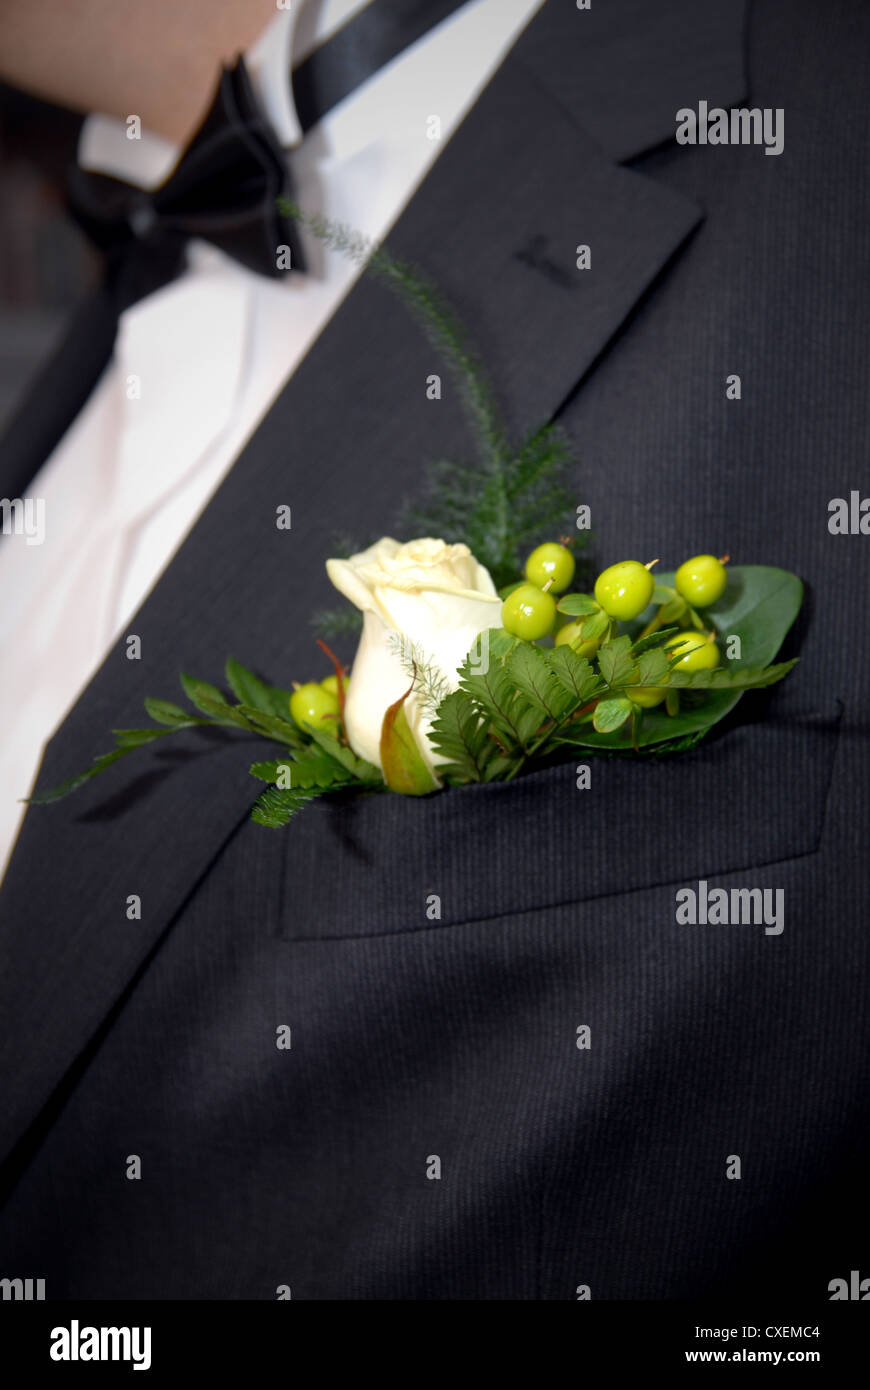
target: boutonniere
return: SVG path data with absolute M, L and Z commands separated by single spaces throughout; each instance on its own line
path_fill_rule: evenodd
M 209 726 L 256 735 L 269 747 L 249 771 L 266 785 L 251 814 L 260 825 L 282 826 L 312 798 L 335 791 L 390 792 L 418 796 L 474 782 L 506 781 L 536 769 L 592 753 L 640 758 L 687 751 L 729 712 L 743 693 L 782 680 L 796 661 L 772 663 L 802 603 L 802 582 L 789 572 L 765 566 L 731 566 L 726 555 L 696 554 L 672 572 L 658 572 L 659 561 L 618 560 L 585 585 L 584 531 L 561 535 L 574 511 L 564 475 L 572 454 L 565 434 L 550 423 L 510 446 L 485 374 L 454 313 L 418 270 L 365 243 L 356 233 L 286 207 L 334 249 L 359 260 L 400 294 L 442 354 L 462 394 L 478 454 L 477 463 L 442 461 L 431 470 L 423 502 L 405 509 L 404 522 L 427 535 L 401 543 L 387 536 L 350 555 L 325 557 L 326 574 L 363 622 L 355 656 L 348 669 L 323 639 L 349 625 L 334 613 L 314 615 L 327 676 L 313 667 L 282 688 L 231 659 L 224 670 L 227 692 L 206 680 L 180 676 L 189 707 L 154 697 L 144 701 L 151 727 L 113 730 L 115 744 L 86 770 L 29 800 L 41 804 L 62 798 L 125 755 L 181 730 Z

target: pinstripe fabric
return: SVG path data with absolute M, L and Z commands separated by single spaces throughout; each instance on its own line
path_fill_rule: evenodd
M 467 153 L 482 192 L 472 218 L 488 230 L 477 244 L 461 207 L 454 222 L 410 210 L 394 242 L 444 279 L 523 411 L 536 404 L 561 419 L 578 449 L 577 500 L 591 504 L 598 560 L 710 549 L 794 569 L 807 581 L 808 601 L 786 649 L 802 661 L 784 687 L 743 700 L 727 731 L 675 764 L 592 763 L 592 789 L 579 791 L 568 768 L 410 806 L 397 798 L 309 808 L 297 825 L 273 837 L 246 824 L 244 804 L 215 809 L 251 757 L 243 744 L 185 751 L 79 803 L 74 830 L 56 831 L 57 903 L 44 883 L 51 846 L 31 820 L 10 875 L 9 910 L 69 965 L 42 987 L 20 1073 L 10 1073 L 10 1144 L 28 1119 L 27 1098 L 73 1067 L 10 1161 L 0 1231 L 2 1265 L 45 1275 L 49 1297 L 273 1298 L 280 1284 L 310 1299 L 574 1299 L 581 1284 L 597 1299 L 772 1296 L 824 1302 L 829 1281 L 865 1259 L 868 744 L 867 538 L 829 535 L 827 501 L 867 485 L 867 193 L 859 116 L 869 19 L 860 4 L 753 3 L 745 36 L 751 101 L 785 110 L 785 149 L 658 147 L 596 185 L 622 227 L 600 242 L 601 268 L 636 264 L 662 238 L 626 309 L 608 317 L 592 290 L 564 291 L 515 253 L 536 229 L 527 222 L 499 240 L 485 221 L 500 189 L 478 161 L 474 119 L 428 187 L 435 205 Z M 461 440 L 456 416 L 414 415 L 400 444 L 383 425 L 385 405 L 363 359 L 376 350 L 397 409 L 431 360 L 396 308 L 363 284 L 297 379 L 294 450 L 309 463 L 355 437 L 371 462 L 312 479 L 292 560 L 264 546 L 246 505 L 285 500 L 272 468 L 292 438 L 280 405 L 176 567 L 179 578 L 145 609 L 145 637 L 203 658 L 218 640 L 177 597 L 199 577 L 221 614 L 221 640 L 278 656 L 267 572 L 297 579 L 304 611 L 329 529 L 383 522 L 383 490 L 407 479 L 399 460 Z M 784 929 L 676 922 L 674 892 L 700 882 L 784 890 Z M 541 80 L 540 30 L 480 110 L 503 122 Z M 165 889 L 167 922 L 118 968 L 104 941 L 136 929 L 122 918 L 126 891 L 158 910 Z M 112 688 L 106 675 L 50 754 L 52 772 L 108 715 Z M 546 240 L 574 248 L 588 207 L 569 172 Z M 535 105 L 540 166 L 583 160 L 562 123 Z M 264 605 L 256 614 L 221 574 L 221 545 L 244 548 Z M 123 828 L 137 824 L 142 885 L 131 881 Z M 143 1156 L 142 1182 L 124 1180 L 129 1153 Z M 26 989 L 24 950 L 5 991 Z M 742 399 L 725 400 L 727 374 L 741 375 Z M 527 146 L 510 147 L 531 189 Z M 341 380 L 341 422 L 324 419 Z M 725 1178 L 729 1155 L 742 1162 L 740 1181 Z M 441 919 L 425 915 L 430 894 L 441 897 Z M 275 1047 L 280 1026 L 291 1028 L 290 1050 Z M 165 816 L 185 830 L 170 844 Z

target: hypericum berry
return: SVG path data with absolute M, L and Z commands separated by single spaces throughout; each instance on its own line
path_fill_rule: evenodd
M 634 687 L 628 686 L 625 692 L 629 699 L 643 708 L 652 708 L 658 705 L 665 699 L 668 692 L 664 686 L 640 686 Z M 632 679 L 636 679 L 638 672 L 636 667 Z
M 338 691 L 338 678 L 334 673 L 324 678 L 320 683 L 321 689 L 337 697 Z M 343 691 L 346 693 L 350 679 L 344 675 L 342 683 Z
M 727 583 L 727 573 L 724 565 L 728 557 L 723 560 L 708 554 L 703 554 L 691 558 L 683 563 L 675 573 L 675 586 L 680 595 L 694 607 L 705 607 L 715 603 L 724 591 Z
M 290 712 L 295 722 L 301 726 L 309 724 L 327 732 L 333 731 L 335 725 L 335 719 L 329 716 L 337 716 L 339 712 L 339 702 L 336 694 L 325 689 L 319 684 L 311 682 L 300 685 L 291 695 L 289 701 Z
M 583 640 L 582 631 L 584 619 L 577 621 L 566 624 L 558 630 L 555 636 L 555 646 L 569 644 L 574 652 L 580 656 L 589 657 L 596 652 L 602 641 L 602 637 Z
M 610 566 L 599 575 L 594 588 L 595 599 L 609 616 L 618 620 L 629 621 L 637 617 L 649 605 L 656 584 L 649 569 L 657 561 L 652 561 L 648 567 L 636 561 L 625 561 Z
M 551 594 L 530 583 L 519 585 L 504 601 L 502 609 L 502 624 L 508 632 L 525 640 L 533 641 L 546 635 L 552 630 L 556 619 L 556 603 Z
M 665 643 L 666 647 L 681 655 L 676 664 L 677 669 L 692 671 L 715 668 L 719 663 L 719 650 L 711 635 L 685 629 Z
M 548 591 L 555 594 L 560 593 L 568 588 L 573 578 L 576 567 L 574 557 L 566 547 L 556 542 L 549 542 L 540 545 L 529 555 L 525 567 L 526 578 L 533 584 L 543 588 L 547 581 L 551 581 Z

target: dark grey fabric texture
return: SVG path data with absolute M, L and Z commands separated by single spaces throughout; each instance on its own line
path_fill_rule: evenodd
M 45 1276 L 48 1297 L 274 1299 L 278 1285 L 311 1299 L 573 1299 L 582 1284 L 598 1299 L 794 1296 L 824 1302 L 830 1280 L 866 1263 L 868 811 L 868 536 L 831 536 L 827 504 L 868 480 L 868 201 L 865 139 L 870 12 L 860 3 L 657 4 L 548 2 L 501 67 L 405 211 L 387 244 L 435 277 L 470 327 L 517 428 L 558 418 L 576 446 L 576 502 L 591 505 L 597 562 L 729 551 L 735 563 L 779 564 L 805 579 L 807 601 L 782 653 L 802 660 L 783 687 L 745 697 L 719 733 L 676 761 L 591 761 L 591 788 L 576 788 L 576 759 L 506 786 L 468 787 L 422 802 L 362 796 L 315 804 L 281 833 L 250 825 L 252 743 L 193 735 L 117 768 L 64 804 L 29 811 L 0 899 L 2 1271 Z M 50 786 L 101 752 L 104 729 L 139 724 L 145 694 L 173 695 L 180 667 L 213 680 L 230 653 L 283 685 L 319 669 L 307 614 L 332 600 L 322 564 L 336 531 L 367 538 L 390 530 L 398 501 L 418 488 L 423 460 L 470 447 L 455 391 L 427 401 L 426 376 L 443 369 L 403 306 L 363 278 L 310 352 L 134 621 L 143 660 L 128 662 L 119 643 L 47 749 L 40 781 Z M 677 146 L 673 113 L 704 100 L 784 109 L 785 150 L 772 158 L 759 146 Z M 784 927 L 677 923 L 675 893 L 700 882 L 783 891 Z M 274 529 L 279 505 L 292 506 L 292 531 Z M 579 243 L 592 246 L 592 270 L 575 269 Z M 129 1154 L 142 1156 L 142 1180 L 124 1177 Z M 124 916 L 131 893 L 142 895 L 142 921 Z M 726 400 L 728 374 L 741 375 L 742 399 Z M 275 1047 L 279 1026 L 292 1029 L 292 1048 Z

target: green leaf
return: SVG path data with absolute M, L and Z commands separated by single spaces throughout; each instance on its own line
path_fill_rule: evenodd
M 172 702 L 150 697 L 145 697 L 144 704 L 146 711 L 152 719 L 161 724 L 173 726 L 194 724 L 198 722 L 190 713 Z
M 563 596 L 557 603 L 557 611 L 571 616 L 592 615 L 601 611 L 600 606 L 591 595 L 581 593 L 571 593 Z
M 226 698 L 218 688 L 210 683 L 186 675 L 182 673 L 180 677 L 181 683 L 188 698 L 195 707 L 205 713 L 212 713 L 214 708 L 215 704 L 227 705 Z M 202 702 L 205 698 L 210 701 L 210 707 L 206 709 Z
M 663 646 L 669 638 L 678 633 L 680 629 L 676 626 L 660 628 L 646 637 L 640 638 L 633 643 L 632 650 L 633 655 L 637 656 L 651 648 Z
M 618 687 L 632 680 L 635 662 L 631 649 L 632 644 L 630 636 L 624 635 L 605 644 L 599 649 L 597 656 L 599 669 L 605 681 L 612 687 Z
M 39 805 L 48 804 L 64 798 L 121 758 L 141 747 L 171 734 L 174 730 L 166 728 L 120 729 L 112 731 L 116 741 L 116 747 L 108 752 L 96 757 L 89 768 L 68 778 L 53 787 L 22 800 L 29 804 Z
M 407 719 L 404 706 L 410 692 L 410 688 L 403 696 L 388 707 L 384 714 L 379 749 L 384 778 L 390 790 L 404 795 L 417 796 L 426 795 L 439 788 L 440 784 L 426 764 Z
M 286 701 L 279 703 L 274 693 L 275 688 L 268 685 L 233 658 L 229 658 L 226 663 L 225 672 L 227 682 L 241 705 L 280 717 L 286 716 L 288 705 Z
M 521 701 L 518 696 L 514 706 L 514 718 L 518 741 L 523 749 L 530 747 L 540 729 L 542 721 L 541 711 L 533 705 Z
M 289 766 L 292 761 L 288 758 L 284 760 L 261 761 L 253 763 L 249 770 L 250 774 L 259 780 L 269 783 L 277 783 L 281 768 Z
M 309 732 L 312 739 L 333 759 L 348 771 L 355 778 L 366 783 L 383 784 L 383 778 L 379 768 L 355 755 L 352 750 L 339 743 L 333 736 L 310 726 Z
M 115 729 L 111 731 L 118 747 L 126 750 L 144 746 L 164 736 L 173 731 L 165 728 L 156 729 L 152 727 L 143 729 Z
M 591 641 L 601 637 L 609 630 L 611 620 L 605 612 L 599 609 L 599 611 L 586 618 L 582 625 L 581 632 L 582 641 Z
M 704 613 L 716 626 L 724 656 L 726 635 L 740 636 L 742 649 L 740 661 L 723 659 L 722 672 L 750 671 L 748 690 L 769 682 L 759 674 L 775 657 L 800 608 L 804 589 L 798 577 L 781 569 L 764 566 L 729 567 L 727 588 L 718 602 Z M 711 682 L 701 700 L 670 717 L 662 705 L 646 712 L 639 740 L 641 749 L 660 745 L 677 746 L 680 741 L 705 732 L 732 711 L 743 690 L 726 677 L 728 684 L 721 686 Z M 588 748 L 631 750 L 630 734 L 621 730 L 617 734 L 602 735 L 586 724 L 570 729 L 560 741 Z M 639 632 L 657 610 L 652 606 L 636 620 L 635 629 Z M 788 663 L 781 663 L 768 680 L 779 680 L 790 668 Z M 661 575 L 663 584 L 673 583 L 673 575 Z M 694 683 L 685 688 L 703 691 L 704 687 Z
M 488 629 L 489 660 L 503 663 L 512 650 L 520 644 L 521 640 L 504 628 L 500 627 Z M 470 662 L 472 669 L 479 660 L 480 648 L 477 640 L 470 649 L 466 657 L 466 662 Z
M 355 780 L 353 773 L 330 756 L 315 749 L 311 749 L 302 754 L 295 755 L 291 765 L 291 787 L 309 787 L 316 786 L 324 788 L 346 784 Z
M 133 751 L 133 746 L 128 747 L 119 747 L 94 759 L 92 765 L 85 771 L 74 775 L 46 791 L 36 793 L 30 797 L 21 799 L 31 805 L 47 804 L 62 799 L 95 776 L 127 753 Z
M 786 662 L 759 668 L 736 666 L 732 669 L 722 667 L 694 672 L 671 670 L 666 684 L 681 688 L 741 691 L 768 687 L 784 678 L 797 663 L 796 658 Z
M 670 664 L 666 653 L 660 646 L 645 651 L 638 659 L 636 673 L 633 677 L 633 683 L 643 686 L 659 686 L 669 683 Z
M 272 783 L 289 782 L 289 786 L 278 788 L 287 790 L 316 787 L 323 789 L 348 783 L 353 780 L 352 774 L 333 759 L 324 753 L 315 750 L 302 755 L 289 756 L 283 759 L 254 763 L 249 770 L 252 775 L 260 780 Z
M 588 702 L 600 688 L 601 681 L 588 659 L 575 653 L 566 643 L 547 652 L 546 657 L 550 669 L 572 698 L 573 707 L 578 708 Z
M 439 771 L 441 775 L 463 781 L 478 781 L 483 780 L 488 761 L 494 761 L 495 747 L 487 732 L 486 724 L 479 711 L 468 695 L 460 690 L 447 695 L 440 703 L 430 727 L 429 736 L 434 749 L 448 761 Z
M 708 734 L 709 730 L 705 728 L 668 740 L 663 740 L 653 744 L 645 744 L 641 738 L 638 747 L 634 749 L 630 736 L 619 731 L 614 735 L 594 735 L 596 743 L 579 741 L 567 733 L 553 741 L 562 757 L 565 749 L 575 751 L 584 748 L 598 757 L 633 758 L 639 753 L 643 758 L 661 758 L 684 752 L 694 747 Z M 648 711 L 643 712 L 648 716 Z
M 630 700 L 624 697 L 619 697 L 601 700 L 596 707 L 593 720 L 595 730 L 602 734 L 608 734 L 614 732 L 622 726 L 632 713 L 632 706 Z
M 513 757 L 498 755 L 491 760 L 486 766 L 483 781 L 488 782 L 499 780 L 503 780 L 516 771 L 522 760 L 518 757 Z
M 568 711 L 572 703 L 572 696 L 551 669 L 543 650 L 525 641 L 517 645 L 506 658 L 505 667 L 509 678 L 535 709 L 552 719 L 558 719 Z
M 709 729 L 703 728 L 685 734 L 678 738 L 651 745 L 645 750 L 649 756 L 668 756 L 687 751 L 696 746 L 708 733 Z
M 276 787 L 269 787 L 258 799 L 252 811 L 251 819 L 260 825 L 269 828 L 281 828 L 313 799 L 322 793 L 318 788 L 302 789 L 280 789 Z
M 249 732 L 259 732 L 246 716 L 241 713 L 239 708 L 230 705 L 224 700 L 216 701 L 205 695 L 200 695 L 198 706 L 204 712 L 211 715 L 220 723 L 237 727 Z
M 517 745 L 524 749 L 530 736 L 527 731 L 530 721 L 533 734 L 540 723 L 540 713 L 519 695 L 501 660 L 494 659 L 491 650 L 489 666 L 486 672 L 476 672 L 467 660 L 459 670 L 459 686 L 471 699 L 485 719 L 492 724 L 494 731 L 509 749 Z
M 256 731 L 286 746 L 301 748 L 306 746 L 297 725 L 289 720 L 245 704 L 233 708 L 247 720 Z
M 272 684 L 264 682 L 264 687 L 271 701 L 272 711 L 276 717 L 287 719 L 288 715 L 290 698 L 293 692 Z

